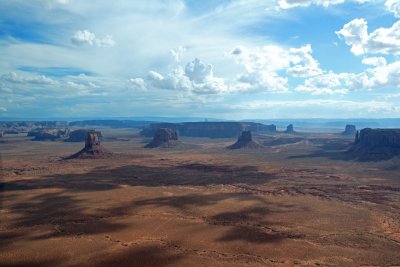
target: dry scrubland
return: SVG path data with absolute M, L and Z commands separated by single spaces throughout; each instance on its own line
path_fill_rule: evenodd
M 7 266 L 282 266 L 400 266 L 400 159 L 378 162 L 354 162 L 341 153 L 352 140 L 326 133 L 300 135 L 254 136 L 257 141 L 270 144 L 265 149 L 229 151 L 226 146 L 234 143 L 235 139 L 214 139 L 182 138 L 186 146 L 169 149 L 146 149 L 142 147 L 151 139 L 143 139 L 131 130 L 101 129 L 106 139 L 102 144 L 116 154 L 109 159 L 61 160 L 83 148 L 83 143 L 34 142 L 22 137 L 5 137 L 0 145 L 3 177 L 0 194 L 0 266 Z

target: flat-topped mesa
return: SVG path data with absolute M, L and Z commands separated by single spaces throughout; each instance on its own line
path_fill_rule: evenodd
M 157 130 L 163 128 L 167 128 L 175 130 L 180 136 L 197 137 L 220 138 L 231 138 L 239 135 L 242 131 L 246 130 L 257 131 L 276 132 L 276 125 L 265 125 L 260 123 L 248 122 L 185 122 L 183 123 L 157 123 L 151 124 L 146 127 L 141 131 L 141 135 L 148 137 L 153 137 Z
M 95 131 L 88 131 L 86 136 L 85 145 L 83 149 L 67 158 L 68 159 L 79 158 L 83 159 L 87 158 L 91 158 L 95 159 L 96 158 L 104 158 L 108 157 L 112 155 L 112 152 L 109 151 L 100 145 L 100 141 L 98 133 Z
M 27 133 L 27 136 L 31 137 L 35 137 L 31 140 L 36 141 L 53 141 L 62 139 L 68 137 L 69 133 L 69 129 L 68 128 L 64 129 L 48 129 L 39 128 L 32 130 Z
M 293 124 L 289 124 L 284 132 L 285 133 L 295 133 Z
M 253 149 L 260 148 L 263 146 L 252 140 L 252 135 L 251 131 L 242 131 L 241 135 L 239 135 L 237 142 L 227 147 L 229 149 Z
M 367 128 L 356 132 L 356 136 L 354 144 L 350 150 L 356 157 L 358 159 L 362 161 L 373 161 L 386 160 L 394 157 L 400 155 L 400 129 L 373 129 Z
M 154 135 L 153 139 L 150 143 L 145 146 L 145 148 L 157 148 L 155 147 L 167 148 L 174 147 L 180 144 L 178 140 L 178 135 L 176 131 L 172 129 L 168 128 L 161 128 L 156 131 Z
M 342 135 L 350 135 L 354 136 L 356 133 L 357 132 L 356 127 L 355 125 L 351 125 L 347 124 L 345 127 L 345 129 L 343 133 L 342 131 Z

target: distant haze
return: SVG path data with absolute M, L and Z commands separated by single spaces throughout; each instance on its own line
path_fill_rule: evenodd
M 365 128 L 400 128 L 400 119 L 385 118 L 379 119 L 322 119 L 266 119 L 262 120 L 258 119 L 233 120 L 227 120 L 212 118 L 182 117 L 134 117 L 122 118 L 118 117 L 108 118 L 74 118 L 70 117 L 50 118 L 10 118 L 1 119 L 4 121 L 65 121 L 70 122 L 90 120 L 98 121 L 111 120 L 137 122 L 139 123 L 126 123 L 140 126 L 155 122 L 170 122 L 174 123 L 187 122 L 202 122 L 207 121 L 211 122 L 226 121 L 258 122 L 265 124 L 274 124 L 279 128 L 284 129 L 288 124 L 293 124 L 295 128 L 326 129 L 344 130 L 344 127 L 348 124 L 355 125 L 358 129 Z

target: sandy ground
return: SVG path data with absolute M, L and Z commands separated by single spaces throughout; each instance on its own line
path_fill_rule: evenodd
M 341 158 L 339 152 L 345 148 L 350 140 L 327 134 L 309 136 L 304 140 L 281 140 L 263 149 L 231 151 L 224 148 L 235 140 L 223 139 L 201 139 L 187 138 L 182 141 L 193 146 L 170 149 L 143 149 L 145 140 L 127 131 L 108 130 L 104 146 L 116 153 L 112 158 L 91 160 L 62 160 L 82 147 L 82 143 L 34 142 L 22 137 L 6 137 L 1 145 L 2 175 L 0 198 L 0 266 L 269 266 L 400 266 L 400 172 L 398 159 L 382 162 L 358 162 Z M 260 142 L 272 142 L 268 136 L 257 136 Z

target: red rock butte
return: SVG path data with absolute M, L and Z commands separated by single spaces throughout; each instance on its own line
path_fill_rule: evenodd
M 103 158 L 108 157 L 112 155 L 112 152 L 111 152 L 100 145 L 99 134 L 95 131 L 88 131 L 86 136 L 85 145 L 83 149 L 67 158 L 67 159 L 82 158 L 80 159 L 89 158 Z

